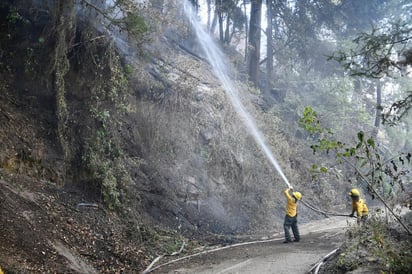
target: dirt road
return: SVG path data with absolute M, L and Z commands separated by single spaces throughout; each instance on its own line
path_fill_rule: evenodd
M 228 246 L 211 252 L 201 254 L 156 268 L 150 273 L 162 273 L 187 274 L 191 273 L 204 274 L 235 274 L 248 273 L 265 274 L 272 273 L 281 274 L 285 273 L 292 274 L 305 273 L 317 262 L 324 256 L 339 246 L 343 240 L 345 229 L 349 224 L 353 224 L 353 219 L 342 217 L 333 217 L 306 224 L 300 226 L 302 237 L 301 241 L 297 243 L 283 244 L 283 234 L 274 235 L 270 239 Z

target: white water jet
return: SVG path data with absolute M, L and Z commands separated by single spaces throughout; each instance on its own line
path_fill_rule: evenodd
M 237 89 L 228 75 L 228 68 L 225 63 L 226 60 L 224 54 L 214 41 L 210 34 L 203 28 L 191 4 L 186 0 L 184 3 L 184 11 L 195 30 L 196 35 L 205 54 L 213 69 L 215 75 L 221 82 L 225 91 L 237 113 L 248 129 L 250 130 L 251 134 L 256 142 L 261 148 L 264 153 L 281 176 L 288 187 L 292 187 L 272 153 L 266 144 L 262 135 L 258 129 L 254 120 L 250 114 L 246 110 L 239 98 Z

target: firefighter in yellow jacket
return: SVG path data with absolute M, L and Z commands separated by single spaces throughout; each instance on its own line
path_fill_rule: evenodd
M 359 190 L 354 188 L 349 193 L 352 199 L 352 213 L 348 216 L 353 217 L 354 217 L 354 213 L 356 212 L 357 219 L 357 223 L 360 224 L 365 224 L 367 220 L 368 216 L 368 208 L 365 201 L 364 200 L 360 198 L 360 194 Z
M 290 232 L 290 228 L 292 228 L 292 230 L 294 238 L 294 242 L 298 242 L 300 241 L 300 237 L 297 222 L 297 211 L 298 201 L 302 199 L 302 194 L 299 192 L 292 192 L 294 188 L 290 187 L 284 191 L 287 200 L 286 209 L 286 213 L 284 223 L 285 240 L 284 243 L 288 243 L 292 242 Z

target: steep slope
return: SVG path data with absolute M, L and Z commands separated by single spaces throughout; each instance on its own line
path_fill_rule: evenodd
M 283 183 L 239 121 L 223 91 L 197 47 L 186 21 L 178 9 L 160 10 L 143 6 L 150 32 L 140 36 L 140 43 L 125 36 L 119 30 L 103 29 L 89 6 L 76 6 L 62 0 L 55 5 L 40 1 L 3 1 L 0 5 L 0 124 L 0 152 L 1 198 L 0 266 L 11 272 L 29 271 L 86 272 L 110 272 L 112 268 L 140 269 L 154 253 L 172 250 L 181 243 L 178 234 L 202 237 L 211 233 L 227 234 L 272 231 L 280 228 L 283 215 Z M 264 127 L 270 143 L 287 175 L 294 182 L 298 182 L 300 166 L 290 167 L 293 150 L 279 130 L 275 114 L 261 112 L 257 104 L 258 96 L 245 87 L 244 101 L 248 109 Z M 309 212 L 302 208 L 303 222 L 309 218 Z M 125 41 L 130 43 L 127 48 L 122 46 Z

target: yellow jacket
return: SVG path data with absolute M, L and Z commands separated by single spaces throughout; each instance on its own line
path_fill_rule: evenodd
M 296 216 L 297 212 L 297 202 L 295 202 L 295 198 L 290 195 L 289 192 L 289 188 L 284 191 L 287 201 L 286 210 L 286 214 L 291 217 L 292 217 Z
M 360 217 L 368 215 L 368 208 L 366 204 L 363 199 L 360 199 L 357 201 L 352 200 L 352 213 L 353 215 L 356 210 L 357 216 L 358 217 Z

